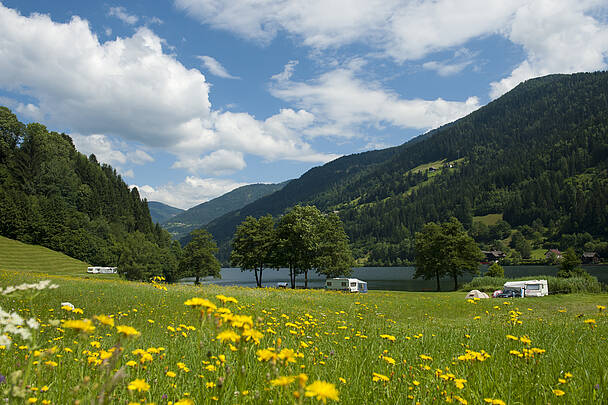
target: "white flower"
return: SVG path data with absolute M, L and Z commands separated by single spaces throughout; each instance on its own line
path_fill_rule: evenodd
M 9 349 L 12 343 L 9 337 L 8 336 L 3 334 L 4 335 L 0 335 L 0 346 L 4 346 L 7 349 Z
M 39 327 L 39 323 L 34 318 L 30 318 L 26 323 L 28 327 L 32 329 L 36 329 L 36 331 Z

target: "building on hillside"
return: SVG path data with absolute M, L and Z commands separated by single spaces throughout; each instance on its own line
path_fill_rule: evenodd
M 506 257 L 506 255 L 504 252 L 497 250 L 492 250 L 490 251 L 482 251 L 482 252 L 485 256 L 485 261 L 489 263 L 495 263 L 499 261 L 501 259 Z
M 585 264 L 595 264 L 599 263 L 600 259 L 600 258 L 597 252 L 584 252 L 581 258 L 582 263 Z
M 555 257 L 555 258 L 559 260 L 562 259 L 562 253 L 557 249 L 549 249 L 545 254 L 545 258 L 549 260 L 554 253 Z

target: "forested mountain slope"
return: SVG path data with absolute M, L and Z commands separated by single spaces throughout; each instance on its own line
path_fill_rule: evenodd
M 0 107 L 0 235 L 31 244 L 41 245 L 94 265 L 116 265 L 125 239 L 138 232 L 155 245 L 168 247 L 171 242 L 168 233 L 152 223 L 146 200 L 141 199 L 136 188 L 130 189 L 113 168 L 105 164 L 99 164 L 94 155 L 87 157 L 77 151 L 68 135 L 48 131 L 42 124 L 34 123 L 23 125 L 6 107 Z
M 173 207 L 163 203 L 155 201 L 148 201 L 148 207 L 151 217 L 152 221 L 155 223 L 161 223 L 166 221 L 181 213 L 185 212 L 185 210 L 179 208 Z
M 248 204 L 260 198 L 273 193 L 278 190 L 282 189 L 288 182 L 288 181 L 276 184 L 253 184 L 240 187 L 233 190 L 221 196 L 200 204 L 163 221 L 161 225 L 164 229 L 168 230 L 175 239 L 179 239 L 189 234 L 192 230 L 200 228 L 215 219 L 229 212 L 239 209 Z
M 213 221 L 207 228 L 218 240 L 224 259 L 229 252 L 228 244 L 236 225 L 248 215 L 278 214 L 296 203 L 314 204 L 324 211 L 338 211 L 359 257 L 392 265 L 394 260 L 413 259 L 413 235 L 428 221 L 443 221 L 454 215 L 470 228 L 473 215 L 501 213 L 511 226 L 535 224 L 547 231 L 549 237 L 558 238 L 560 234 L 588 233 L 594 238 L 605 241 L 608 234 L 608 72 L 553 75 L 527 81 L 503 96 L 465 117 L 399 147 L 370 153 L 379 158 L 366 163 L 367 154 L 351 155 L 311 170 L 281 191 Z M 342 162 L 340 175 L 318 184 L 312 179 Z

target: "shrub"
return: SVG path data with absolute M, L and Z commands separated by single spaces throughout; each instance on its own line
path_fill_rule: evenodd
M 504 277 L 504 268 L 497 263 L 493 263 L 488 269 L 485 275 L 489 277 Z

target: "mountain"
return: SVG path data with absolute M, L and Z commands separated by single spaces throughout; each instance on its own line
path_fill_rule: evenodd
M 160 223 L 164 222 L 177 215 L 185 211 L 185 210 L 179 208 L 173 207 L 163 203 L 154 201 L 148 201 L 148 207 L 153 223 Z
M 161 225 L 164 229 L 168 230 L 175 239 L 180 239 L 188 235 L 192 230 L 200 228 L 215 219 L 227 213 L 238 209 L 263 197 L 282 189 L 290 182 L 288 181 L 276 184 L 253 184 L 240 187 L 233 190 L 221 196 L 191 208 L 164 221 Z
M 608 238 L 608 72 L 552 75 L 527 81 L 501 97 L 467 116 L 394 148 L 347 156 L 312 169 L 277 192 L 214 220 L 206 226 L 218 241 L 221 259 L 226 261 L 230 251 L 229 242 L 236 227 L 247 215 L 260 216 L 269 213 L 276 217 L 295 204 L 313 204 L 325 212 L 336 211 L 343 221 L 356 254 L 363 263 L 399 264 L 413 258 L 414 234 L 428 221 L 443 221 L 454 215 L 470 230 L 473 226 L 473 216 L 501 214 L 508 226 L 519 227 L 526 233 L 532 224 L 543 237 L 535 239 L 549 243 L 563 243 L 567 235 L 571 240 L 606 242 Z

